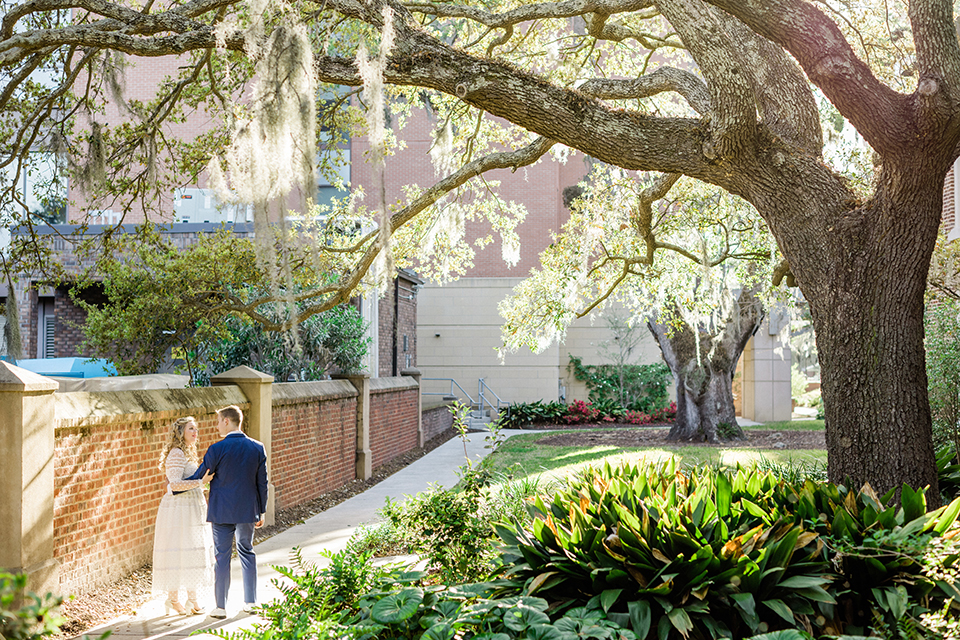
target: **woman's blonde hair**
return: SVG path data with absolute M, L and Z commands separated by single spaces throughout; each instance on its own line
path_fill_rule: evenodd
M 196 442 L 189 445 L 185 442 L 184 431 L 187 425 L 191 423 L 197 424 L 196 418 L 192 416 L 188 416 L 177 419 L 171 426 L 170 431 L 170 436 L 161 453 L 159 463 L 159 469 L 164 469 L 167 456 L 173 448 L 177 448 L 181 449 L 187 458 L 196 464 L 199 464 L 199 456 L 197 450 Z

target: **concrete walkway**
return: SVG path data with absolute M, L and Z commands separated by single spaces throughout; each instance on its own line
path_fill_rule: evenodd
M 464 444 L 460 438 L 454 438 L 405 468 L 364 492 L 256 545 L 258 568 L 258 601 L 265 604 L 279 596 L 279 592 L 270 582 L 279 575 L 272 566 L 290 566 L 290 550 L 299 546 L 305 561 L 322 561 L 318 554 L 325 549 L 336 551 L 343 549 L 353 532 L 359 525 L 378 521 L 377 512 L 385 503 L 386 498 L 399 499 L 426 489 L 431 483 L 451 488 L 459 481 L 457 471 L 465 462 Z M 260 619 L 242 611 L 242 584 L 238 558 L 233 558 L 231 587 L 228 596 L 226 620 L 216 620 L 207 616 L 165 616 L 162 597 L 149 602 L 132 614 L 87 631 L 85 635 L 95 638 L 109 629 L 114 640 L 147 640 L 185 638 L 197 631 L 216 629 L 228 632 L 251 627 Z M 468 455 L 475 463 L 487 454 L 485 433 L 470 433 L 466 447 Z M 504 430 L 503 434 L 508 436 L 532 431 Z M 214 603 L 201 603 L 207 611 L 213 609 Z M 204 633 L 194 637 L 209 638 L 214 637 Z

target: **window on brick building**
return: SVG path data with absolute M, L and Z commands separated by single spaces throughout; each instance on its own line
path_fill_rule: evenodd
M 38 300 L 37 341 L 37 358 L 56 358 L 56 320 L 54 299 L 51 293 L 50 295 L 41 295 Z
M 62 160 L 57 154 L 38 152 L 30 154 L 18 176 L 16 164 L 12 164 L 0 170 L 0 183 L 4 194 L 15 195 L 17 202 L 9 202 L 4 205 L 21 210 L 21 203 L 25 205 L 31 217 L 36 221 L 44 221 L 51 224 L 58 224 L 66 221 L 67 205 L 67 179 Z
M 317 160 L 318 168 L 315 201 L 318 205 L 333 207 L 335 200 L 343 198 L 349 194 L 349 186 L 351 178 L 351 159 L 350 139 L 347 132 L 334 125 L 339 99 L 332 96 L 320 99 L 318 115 L 320 134 L 320 141 Z

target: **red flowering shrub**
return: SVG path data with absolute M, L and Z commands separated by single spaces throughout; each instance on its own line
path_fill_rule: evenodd
M 625 422 L 635 425 L 641 425 L 653 423 L 653 418 L 645 412 L 628 410 L 624 417 Z
M 599 410 L 593 408 L 591 403 L 580 400 L 576 400 L 567 407 L 567 412 L 562 419 L 568 424 L 580 424 L 594 422 L 600 417 L 601 413 Z
M 629 424 L 640 425 L 658 423 L 670 422 L 674 421 L 676 414 L 676 402 L 671 402 L 670 406 L 659 409 L 650 415 L 640 411 L 627 411 L 623 420 Z
M 652 422 L 672 422 L 675 420 L 677 409 L 676 402 L 671 402 L 669 406 L 656 411 L 652 416 Z

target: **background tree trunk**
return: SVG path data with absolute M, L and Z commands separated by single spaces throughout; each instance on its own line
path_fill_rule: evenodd
M 737 422 L 732 389 L 733 376 L 740 357 L 747 342 L 759 326 L 764 314 L 753 290 L 744 290 L 725 313 L 713 332 L 708 331 L 704 324 L 694 327 L 686 322 L 679 328 L 662 324 L 654 318 L 647 325 L 661 349 L 662 354 L 676 381 L 677 395 L 677 410 L 676 419 L 668 437 L 672 440 L 713 442 L 741 438 L 743 433 Z M 699 340 L 694 332 L 699 332 Z

